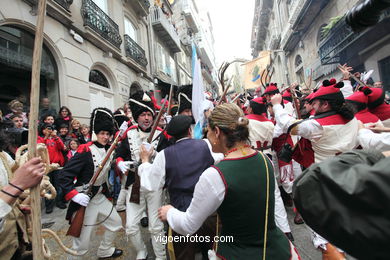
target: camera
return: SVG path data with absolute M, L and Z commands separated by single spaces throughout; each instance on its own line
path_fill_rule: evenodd
M 350 10 L 348 12 L 345 19 L 346 23 L 351 27 L 354 32 L 359 32 L 363 30 L 368 27 L 372 26 L 378 23 L 381 15 L 384 10 L 390 7 L 390 0 L 367 0 L 362 3 L 355 6 Z

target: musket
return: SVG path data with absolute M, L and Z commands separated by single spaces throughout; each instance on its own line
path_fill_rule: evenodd
M 288 89 L 291 89 L 292 88 L 294 84 L 290 85 L 289 85 L 281 89 L 279 89 L 279 91 L 281 94 Z M 294 86 L 294 91 L 295 89 L 295 88 L 299 85 L 295 85 L 297 86 Z
M 172 102 L 173 96 L 173 85 L 171 84 L 170 88 L 169 97 L 168 106 L 167 115 L 170 115 L 171 111 Z
M 296 112 L 297 118 L 300 119 L 301 119 L 301 114 L 300 112 L 298 99 L 295 92 L 295 87 L 293 87 L 293 84 L 290 88 L 291 90 L 291 94 L 294 105 Z
M 155 120 L 154 121 L 152 128 L 148 137 L 147 140 L 148 143 L 151 143 L 153 139 L 154 134 L 158 126 L 160 120 L 164 112 L 166 106 L 165 102 L 164 102 Z M 171 96 L 172 92 L 170 89 L 170 94 Z M 165 96 L 165 101 L 167 98 L 167 96 Z M 172 90 L 172 86 L 171 84 L 171 88 Z
M 134 181 L 131 191 L 129 201 L 138 204 L 140 203 L 140 179 L 138 173 L 138 165 L 142 164 L 140 162 L 135 162 Z M 160 110 L 157 116 L 154 120 L 150 133 L 147 139 L 147 143 L 151 144 L 153 140 L 154 134 L 157 129 L 160 120 L 165 111 L 166 107 L 166 102 L 164 102 L 160 109 Z M 172 91 L 173 86 L 171 85 L 170 95 L 169 99 L 171 99 Z M 166 101 L 167 97 L 167 96 L 163 97 Z M 128 176 L 128 171 L 124 174 Z M 131 184 L 126 182 L 126 185 Z M 126 180 L 130 180 L 129 178 Z
M 119 133 L 115 138 L 113 142 L 108 150 L 106 155 L 103 160 L 99 165 L 98 168 L 91 179 L 88 185 L 88 190 L 87 188 L 86 194 L 91 197 L 92 197 L 92 189 L 94 184 L 104 168 L 119 141 L 120 138 L 127 128 L 127 123 L 123 122 L 120 128 L 120 132 Z M 72 220 L 69 228 L 66 234 L 75 237 L 80 237 L 81 231 L 83 225 L 86 207 L 82 206 L 76 211 L 76 212 Z
M 244 93 L 240 93 L 235 96 L 237 97 L 233 97 L 235 98 L 229 103 L 234 103 L 240 96 L 241 95 Z

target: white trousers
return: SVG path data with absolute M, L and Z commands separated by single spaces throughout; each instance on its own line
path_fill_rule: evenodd
M 274 207 L 275 215 L 275 222 L 277 226 L 283 233 L 287 233 L 292 231 L 291 230 L 288 222 L 286 210 L 284 206 L 283 200 L 282 200 L 279 188 L 278 189 L 276 178 L 275 180 L 275 209 Z
M 158 217 L 158 210 L 162 205 L 162 189 L 151 192 L 140 190 L 140 203 L 138 204 L 130 202 L 131 191 L 133 185 L 129 185 L 126 198 L 126 233 L 137 252 L 137 259 L 146 258 L 147 254 L 146 246 L 141 236 L 140 227 L 140 221 L 143 216 L 146 208 L 148 212 L 149 230 L 151 236 L 153 248 L 157 260 L 166 258 L 165 246 L 161 242 L 162 240 L 157 238 L 164 235 L 163 228 L 165 227 Z
M 125 211 L 126 209 L 126 204 L 127 190 L 123 188 L 122 187 L 119 193 L 116 205 L 116 210 L 119 211 Z
M 98 223 L 108 217 L 102 224 L 106 229 L 99 247 L 97 253 L 97 257 L 107 257 L 111 256 L 114 252 L 115 248 L 112 244 L 116 236 L 115 232 L 119 231 L 122 228 L 121 219 L 117 212 L 113 207 L 112 203 L 102 194 L 98 193 L 91 199 L 87 207 L 85 213 L 83 226 L 81 232 L 80 237 L 76 238 L 73 238 L 73 244 L 72 249 L 76 251 L 80 254 L 84 255 L 88 252 L 91 238 L 93 232 L 96 227 L 94 224 Z M 72 257 L 67 259 L 83 259 L 83 257 Z

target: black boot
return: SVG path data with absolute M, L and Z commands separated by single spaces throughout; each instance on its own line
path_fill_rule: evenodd
M 111 256 L 107 257 L 99 257 L 99 259 L 103 259 L 116 258 L 122 255 L 123 254 L 123 250 L 115 248 L 114 252 Z
M 281 195 L 283 201 L 285 206 L 288 207 L 292 207 L 293 205 L 293 201 L 290 193 L 289 195 L 283 188 L 284 187 L 279 186 L 280 191 Z
M 141 226 L 144 227 L 148 227 L 148 217 L 143 217 L 140 221 Z
M 45 205 L 46 211 L 45 209 L 46 214 L 51 214 L 53 211 L 54 206 L 55 202 L 56 201 L 52 200 L 45 199 Z
M 59 200 L 56 204 L 57 207 L 61 209 L 66 209 L 67 207 L 67 206 L 64 202 L 60 201 Z

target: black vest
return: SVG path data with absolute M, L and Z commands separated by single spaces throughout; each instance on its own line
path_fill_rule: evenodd
M 165 186 L 167 187 L 170 197 L 171 204 L 180 211 L 186 211 L 190 204 L 192 199 L 195 186 L 204 170 L 210 167 L 214 162 L 214 160 L 207 144 L 204 140 L 192 139 L 185 139 L 165 149 L 164 150 L 166 161 L 166 175 Z

